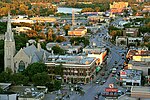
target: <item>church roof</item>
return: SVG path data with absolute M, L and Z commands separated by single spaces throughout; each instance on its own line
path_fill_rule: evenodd
M 43 61 L 44 53 L 46 54 L 46 58 L 47 58 L 49 54 L 50 53 L 45 50 L 41 48 L 40 49 L 39 51 L 35 46 L 36 45 L 31 45 L 27 47 L 22 50 L 30 57 L 33 57 L 31 59 L 31 63 L 38 62 L 39 61 Z

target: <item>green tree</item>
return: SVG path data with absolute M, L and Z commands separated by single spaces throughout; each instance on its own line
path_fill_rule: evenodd
M 29 77 L 31 81 L 31 76 L 32 78 L 35 74 L 39 73 L 46 72 L 48 71 L 46 65 L 45 64 L 40 62 L 35 62 L 37 63 L 34 63 L 30 65 L 24 70 L 23 74 Z
M 0 40 L 0 74 L 3 70 L 4 72 L 4 41 L 2 40 Z
M 0 74 L 0 82 L 11 82 L 12 74 L 12 70 L 10 68 L 6 68 L 6 71 L 1 73 Z
M 46 86 L 46 84 L 50 82 L 50 79 L 47 73 L 45 72 L 41 73 L 39 73 L 35 74 L 32 78 L 32 80 L 35 86 L 36 85 L 42 86 L 42 85 Z
M 19 49 L 25 47 L 28 40 L 28 39 L 25 35 L 21 34 L 23 35 L 16 35 L 14 36 L 16 45 L 16 50 L 21 50 Z
M 63 68 L 62 64 L 59 65 L 54 67 L 54 71 L 55 75 L 59 75 L 63 76 Z
M 54 82 L 54 86 L 55 90 L 57 90 L 61 89 L 61 84 L 62 82 L 58 80 L 55 80 Z
M 58 54 L 61 55 L 65 54 L 65 51 L 57 45 L 55 46 L 53 46 L 52 49 L 54 53 L 54 54 Z
M 18 85 L 22 84 L 27 85 L 29 83 L 29 79 L 30 78 L 26 77 L 20 73 L 16 73 L 14 74 L 13 74 L 11 79 L 13 83 L 13 84 Z

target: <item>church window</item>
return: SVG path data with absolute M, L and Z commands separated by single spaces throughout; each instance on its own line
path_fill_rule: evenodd
M 21 62 L 20 60 L 19 65 L 18 71 L 21 72 L 25 69 L 25 64 L 22 60 Z

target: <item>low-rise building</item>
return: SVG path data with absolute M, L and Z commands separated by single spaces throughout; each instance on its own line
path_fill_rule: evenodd
M 136 44 L 140 43 L 139 44 L 143 43 L 143 37 L 128 37 L 128 44 L 132 43 L 134 44 L 138 43 Z
M 138 28 L 126 28 L 123 32 L 123 36 L 124 36 L 137 37 L 139 33 Z
M 78 56 L 71 56 L 63 55 L 65 56 L 61 55 L 61 56 L 56 55 L 53 55 L 49 56 L 47 61 L 45 62 L 47 63 L 45 63 L 48 68 L 48 71 L 50 75 L 54 75 L 54 67 L 61 65 L 62 65 L 63 69 L 63 81 L 66 82 L 76 83 L 80 82 L 87 83 L 89 82 L 95 77 L 96 73 L 95 74 L 96 69 L 97 65 L 96 67 L 96 62 L 98 59 L 94 57 Z
M 117 36 L 116 39 L 116 46 L 125 47 L 126 47 L 128 42 L 127 41 L 127 37 L 125 36 Z
M 17 27 L 12 29 L 13 30 L 17 33 L 25 33 L 29 31 L 30 30 L 32 29 L 29 27 Z
M 148 50 L 129 50 L 126 57 L 128 58 L 126 59 L 129 59 L 133 61 L 140 61 L 149 62 L 150 60 L 150 51 Z
M 127 70 L 121 70 L 120 73 L 120 81 L 123 86 L 141 86 L 141 79 L 142 71 L 138 70 L 131 69 L 133 70 L 129 69 Z
M 71 36 L 81 36 L 81 37 L 85 35 L 87 33 L 87 29 L 85 28 L 82 29 L 80 28 L 70 31 L 68 31 L 68 35 Z
M 97 64 L 98 65 L 103 63 L 101 62 L 103 62 L 105 58 L 107 53 L 106 48 L 94 47 L 87 47 L 83 49 L 83 54 L 84 52 L 87 56 L 88 57 L 96 57 L 98 59 Z
M 148 100 L 150 97 L 150 87 L 137 86 L 133 86 L 131 89 L 131 97 L 134 97 L 139 99 L 140 97 L 140 100 Z

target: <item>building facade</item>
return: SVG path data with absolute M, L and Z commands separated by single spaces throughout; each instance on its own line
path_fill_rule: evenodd
M 96 66 L 97 68 L 96 63 L 97 59 L 93 57 L 77 56 L 59 56 L 53 55 L 55 56 L 49 56 L 48 60 L 45 62 L 47 63 L 45 63 L 48 68 L 49 74 L 51 75 L 55 74 L 53 73 L 54 71 L 54 67 L 61 65 L 62 65 L 63 69 L 63 81 L 65 82 L 78 83 L 80 82 L 85 83 L 85 84 L 90 82 L 95 77 L 96 73 L 95 70 L 96 72 Z

